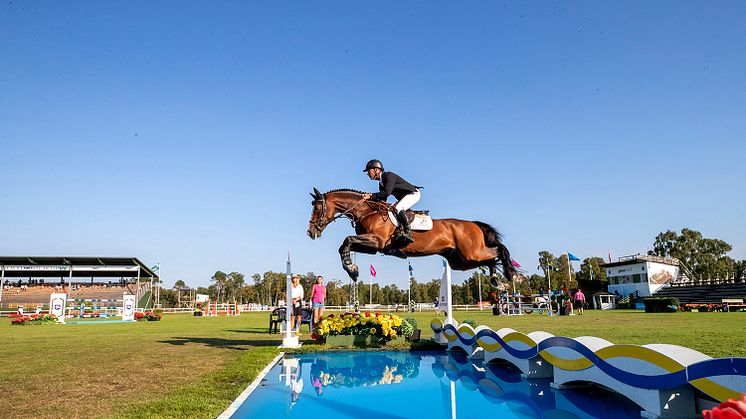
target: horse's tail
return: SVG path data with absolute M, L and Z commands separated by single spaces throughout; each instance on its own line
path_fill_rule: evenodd
M 482 231 L 486 246 L 493 248 L 497 248 L 498 258 L 502 265 L 504 275 L 509 282 L 517 272 L 514 266 L 508 249 L 502 242 L 502 238 L 499 232 L 494 228 L 488 224 L 477 221 L 473 221 Z

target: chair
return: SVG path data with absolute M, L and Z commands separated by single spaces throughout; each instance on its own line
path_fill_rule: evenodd
M 286 321 L 286 307 L 278 307 L 273 310 L 270 314 L 269 323 L 269 333 L 279 333 L 279 326 L 282 322 Z M 309 334 L 312 330 L 313 310 L 306 308 L 302 309 L 301 324 L 301 328 L 304 323 L 308 325 Z
M 279 330 L 279 325 L 286 320 L 286 308 L 282 307 L 278 307 L 273 310 L 270 314 L 269 323 L 269 333 L 277 333 Z

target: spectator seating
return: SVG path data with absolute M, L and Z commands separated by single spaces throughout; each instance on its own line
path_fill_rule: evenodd
M 743 299 L 746 295 L 746 283 L 732 283 L 703 285 L 671 286 L 663 287 L 654 294 L 654 297 L 677 297 L 681 303 L 722 303 L 723 299 Z
M 279 325 L 286 320 L 286 307 L 278 307 L 273 310 L 270 314 L 269 321 L 269 333 L 276 333 L 280 330 Z M 302 311 L 301 324 L 301 328 L 303 324 L 308 324 L 309 334 L 312 329 L 313 311 L 305 307 Z

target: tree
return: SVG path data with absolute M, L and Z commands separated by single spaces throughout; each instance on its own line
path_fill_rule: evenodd
M 245 277 L 243 273 L 237 272 L 232 272 L 226 276 L 226 281 L 227 291 L 226 295 L 230 295 L 230 301 L 237 301 L 241 294 L 241 289 L 245 283 Z
M 549 284 L 549 278 L 551 278 L 551 286 L 553 289 L 574 288 L 578 285 L 575 279 L 575 275 L 571 272 L 567 254 L 564 254 L 557 258 L 551 253 L 547 251 L 541 251 L 539 254 L 539 266 L 536 268 L 542 270 L 547 278 L 547 283 Z
M 214 282 L 215 290 L 215 301 L 220 303 L 222 294 L 226 286 L 227 278 L 227 274 L 221 271 L 216 271 L 214 275 L 210 278 Z
M 186 283 L 183 280 L 179 279 L 175 282 L 173 289 L 174 288 L 182 288 L 186 287 Z
M 693 280 L 702 280 L 719 277 L 728 278 L 736 276 L 738 267 L 736 261 L 725 255 L 732 250 L 732 246 L 723 240 L 704 238 L 701 232 L 683 227 L 680 234 L 670 230 L 658 234 L 655 239 L 652 250 L 648 252 L 648 255 L 678 259 L 682 264 L 684 269 L 689 271 L 694 276 Z

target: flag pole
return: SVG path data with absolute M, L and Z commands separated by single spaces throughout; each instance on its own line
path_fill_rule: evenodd
M 296 348 L 301 347 L 297 333 L 294 337 L 291 332 L 292 326 L 292 306 L 291 299 L 292 293 L 291 276 L 292 278 L 291 269 L 291 258 L 290 251 L 288 251 L 288 256 L 286 264 L 286 294 L 285 298 L 286 306 L 286 312 L 285 335 L 280 346 L 282 348 Z M 298 325 L 298 332 L 299 334 L 302 323 Z
M 412 276 L 411 271 L 408 271 L 408 298 L 407 309 L 406 307 L 407 312 L 410 312 L 411 308 L 411 290 Z
M 568 284 L 570 284 L 572 279 L 571 272 L 571 263 L 569 251 L 565 254 L 567 254 L 568 264 Z
M 479 291 L 478 303 L 480 311 L 484 310 L 483 309 L 481 302 L 482 293 L 481 286 L 481 278 L 482 274 L 478 272 L 477 271 L 478 279 L 478 293 Z
M 452 285 L 451 271 L 451 267 L 446 260 L 446 266 L 445 268 L 447 288 L 446 293 L 447 317 L 448 323 L 453 323 L 452 302 L 452 290 L 451 283 Z
M 291 282 L 291 258 L 290 251 L 288 251 L 288 256 L 286 264 L 286 317 L 286 338 L 289 342 L 291 338 L 291 334 L 292 322 L 291 320 L 292 316 L 292 308 L 291 297 L 292 293 Z
M 548 285 L 549 305 L 548 314 L 549 316 L 553 316 L 551 304 L 552 291 L 551 284 L 551 270 L 549 266 L 547 264 L 546 271 L 547 269 Z

